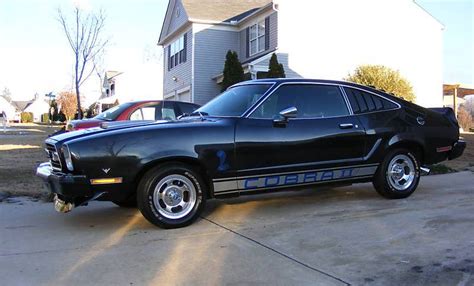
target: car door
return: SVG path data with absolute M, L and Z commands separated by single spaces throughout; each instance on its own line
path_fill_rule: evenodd
M 352 176 L 354 172 L 346 167 L 360 164 L 365 151 L 365 130 L 356 117 L 352 115 L 340 87 L 336 85 L 314 84 L 286 84 L 281 85 L 247 116 L 238 120 L 235 133 L 236 155 L 238 167 L 238 184 L 241 191 L 283 187 L 287 185 L 308 184 L 318 181 L 335 180 Z M 297 110 L 294 118 L 285 118 L 279 115 L 280 111 L 293 107 Z M 308 171 L 323 170 L 322 172 L 316 172 L 306 175 Z M 347 171 L 337 169 L 346 168 Z

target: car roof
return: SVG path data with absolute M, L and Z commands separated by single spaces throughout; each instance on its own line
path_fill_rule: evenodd
M 128 103 L 135 104 L 133 105 L 138 104 L 150 103 L 159 102 L 163 102 L 163 101 L 175 103 L 182 103 L 194 105 L 198 106 L 198 104 L 190 102 L 181 101 L 169 100 L 139 100 L 137 101 L 130 101 L 126 103 Z
M 341 80 L 314 79 L 298 78 L 264 78 L 266 79 L 261 79 L 245 81 L 234 85 L 235 86 L 249 84 L 274 83 L 278 85 L 286 83 L 314 83 L 331 84 L 349 86 L 365 89 L 365 90 L 382 95 L 396 101 L 401 99 L 397 97 L 382 90 L 377 89 L 374 87 Z

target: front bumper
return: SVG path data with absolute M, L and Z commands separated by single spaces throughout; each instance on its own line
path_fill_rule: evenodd
M 66 174 L 59 172 L 53 171 L 51 164 L 48 162 L 40 164 L 37 168 L 36 175 L 39 177 L 45 182 L 51 192 L 59 195 L 65 200 L 70 202 L 74 202 L 78 198 L 94 197 L 94 193 L 86 177 L 87 176 Z
M 449 152 L 448 159 L 451 160 L 455 159 L 461 156 L 463 153 L 466 147 L 466 142 L 462 139 L 460 139 L 456 142 L 455 142 L 453 146 L 451 151 Z

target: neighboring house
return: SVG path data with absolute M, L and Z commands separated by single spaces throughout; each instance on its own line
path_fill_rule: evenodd
M 358 66 L 364 64 L 381 64 L 400 71 L 412 84 L 419 104 L 426 106 L 439 106 L 443 105 L 442 84 L 442 36 L 443 26 L 413 0 L 367 0 L 349 1 L 339 0 L 325 1 L 303 0 L 296 1 L 284 0 L 275 1 L 265 0 L 169 0 L 168 6 L 158 44 L 164 48 L 163 99 L 181 100 L 204 104 L 219 93 L 226 52 L 231 49 L 237 52 L 247 77 L 253 79 L 261 77 L 267 71 L 271 53 L 276 53 L 280 62 L 284 65 L 287 77 L 343 79 Z
M 49 113 L 49 110 L 50 106 L 46 99 L 42 98 L 37 94 L 36 94 L 33 100 L 27 106 L 23 111 L 24 112 L 29 112 L 33 114 L 33 121 L 36 122 L 42 122 L 42 115 L 46 113 Z
M 3 97 L 0 96 L 0 114 L 3 110 L 6 113 L 8 121 L 12 121 L 15 119 L 16 111 L 16 107 L 11 103 Z
M 34 100 L 30 100 L 26 101 L 12 101 L 12 103 L 16 109 L 15 115 L 14 117 L 14 121 L 19 122 L 21 121 L 21 114 L 33 101 Z
M 115 71 L 107 71 L 104 75 L 102 86 L 101 96 L 96 103 L 96 112 L 99 113 L 111 107 L 119 102 L 118 98 L 116 94 L 116 86 L 117 76 L 121 75 L 123 72 Z

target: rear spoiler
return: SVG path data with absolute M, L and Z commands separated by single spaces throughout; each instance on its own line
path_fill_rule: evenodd
M 430 110 L 438 113 L 441 114 L 457 127 L 459 128 L 459 125 L 454 112 L 452 108 L 448 107 L 441 107 L 439 108 L 427 108 Z

